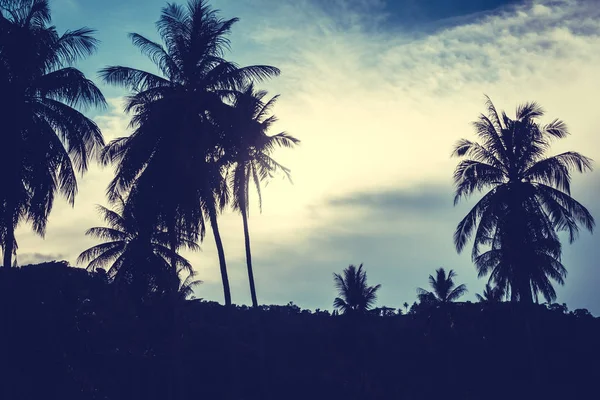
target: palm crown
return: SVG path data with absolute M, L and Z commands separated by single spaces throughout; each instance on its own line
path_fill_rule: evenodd
M 482 294 L 476 293 L 475 295 L 478 301 L 484 303 L 494 303 L 501 302 L 505 294 L 501 286 L 493 286 L 487 283 Z
M 108 275 L 109 279 L 115 280 L 122 276 L 127 280 L 154 274 L 164 280 L 154 282 L 155 289 L 171 290 L 170 286 L 175 280 L 171 277 L 175 274 L 169 273 L 170 261 L 175 260 L 178 272 L 186 271 L 190 276 L 193 274 L 192 267 L 188 260 L 173 251 L 168 247 L 169 237 L 167 232 L 159 230 L 148 232 L 144 224 L 140 224 L 134 213 L 129 213 L 130 209 L 121 197 L 117 202 L 117 210 L 112 210 L 102 206 L 98 206 L 98 211 L 109 226 L 90 228 L 85 234 L 104 240 L 106 242 L 91 247 L 80 254 L 77 261 L 81 264 L 87 262 L 87 270 L 94 271 L 101 267 L 109 266 Z M 181 239 L 190 250 L 198 250 L 197 243 L 182 238 Z M 157 271 L 145 271 L 149 265 L 154 266 Z
M 334 307 L 341 310 L 344 313 L 363 313 L 371 309 L 377 299 L 377 292 L 382 285 L 368 286 L 366 273 L 363 269 L 362 263 L 357 269 L 353 264 L 345 269 L 342 275 L 334 273 L 334 280 L 339 296 L 334 301 Z
M 449 270 L 447 274 L 443 267 L 436 270 L 436 276 L 429 275 L 429 283 L 433 291 L 431 292 L 421 288 L 416 289 L 421 302 L 430 302 L 449 303 L 455 301 L 468 291 L 464 284 L 456 285 L 454 281 L 456 274 L 453 270 Z
M 105 100 L 98 88 L 72 65 L 95 51 L 97 42 L 92 35 L 94 30 L 82 28 L 59 35 L 54 27 L 49 25 L 51 18 L 47 0 L 9 1 L 0 3 L 0 91 L 3 143 L 0 149 L 0 185 L 4 188 L 0 192 L 0 239 L 3 245 L 5 266 L 9 266 L 16 245 L 14 231 L 23 218 L 31 221 L 35 232 L 43 236 L 56 191 L 63 195 L 73 205 L 77 189 L 76 172 L 85 172 L 90 161 L 104 144 L 101 133 L 96 124 L 77 109 L 92 106 L 105 106 Z
M 535 121 L 545 113 L 537 103 L 527 103 L 517 108 L 516 119 L 510 119 L 503 111 L 500 115 L 488 97 L 487 102 L 488 113 L 479 117 L 474 126 L 481 143 L 463 139 L 457 143 L 453 155 L 466 158 L 457 165 L 454 176 L 456 186 L 455 203 L 477 191 L 488 190 L 456 228 L 454 239 L 457 250 L 462 251 L 470 237 L 474 235 L 472 255 L 481 277 L 492 271 L 492 279 L 505 290 L 511 292 L 512 298 L 530 301 L 532 289 L 536 295 L 539 290 L 546 296 L 555 296 L 548 276 L 561 284 L 566 273 L 560 261 L 561 245 L 556 231 L 567 231 L 571 242 L 576 239 L 579 224 L 591 231 L 594 225 L 594 219 L 585 207 L 570 196 L 571 170 L 583 172 L 591 169 L 591 159 L 575 152 L 566 152 L 545 158 L 545 153 L 550 146 L 552 139 L 564 138 L 568 133 L 565 123 L 557 119 L 546 125 L 540 125 Z M 481 246 L 490 246 L 491 250 L 481 256 Z

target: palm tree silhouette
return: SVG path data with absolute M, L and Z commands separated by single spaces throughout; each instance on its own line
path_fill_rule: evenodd
M 203 283 L 203 281 L 194 279 L 198 274 L 194 271 L 190 271 L 184 279 L 180 279 L 180 281 L 178 293 L 181 300 L 195 300 L 194 292 L 194 288 L 198 286 Z
M 85 173 L 89 162 L 104 144 L 100 130 L 95 123 L 78 110 L 93 106 L 106 106 L 105 100 L 98 88 L 73 66 L 77 61 L 90 55 L 96 50 L 97 40 L 92 37 L 94 30 L 82 28 L 59 35 L 54 27 L 50 26 L 51 16 L 47 0 L 36 0 L 26 1 L 11 0 L 0 3 L 0 94 L 3 141 L 0 152 L 0 236 L 3 252 L 3 265 L 9 268 L 17 247 L 14 230 L 24 220 L 31 221 L 33 230 L 42 237 L 45 233 L 46 225 L 57 191 L 73 206 L 77 190 L 76 172 Z
M 229 44 L 227 35 L 237 18 L 224 20 L 203 0 L 190 0 L 185 8 L 171 3 L 164 7 L 156 26 L 165 46 L 134 33 L 130 34 L 133 43 L 157 65 L 161 75 L 123 66 L 113 66 L 103 69 L 100 73 L 105 82 L 125 86 L 131 90 L 125 110 L 133 114 L 131 124 L 134 129 L 133 135 L 112 141 L 103 155 L 105 162 L 117 163 L 116 175 L 108 189 L 111 200 L 119 193 L 130 192 L 129 199 L 149 219 L 169 231 L 172 251 L 180 245 L 177 238 L 181 234 L 202 240 L 204 236 L 204 219 L 208 217 L 215 239 L 218 252 L 226 305 L 232 304 L 224 251 L 217 221 L 218 214 L 230 199 L 225 179 L 226 163 L 222 160 L 224 155 L 229 153 L 231 140 L 226 130 L 221 129 L 215 120 L 219 115 L 224 115 L 231 106 L 226 103 L 233 93 L 253 81 L 266 79 L 279 73 L 278 69 L 268 66 L 252 66 L 240 68 L 222 57 Z
M 118 208 L 114 211 L 98 204 L 97 209 L 108 226 L 90 228 L 86 234 L 106 241 L 94 246 L 81 253 L 77 259 L 77 263 L 87 263 L 88 271 L 95 271 L 102 267 L 109 266 L 107 273 L 110 282 L 119 279 L 119 275 L 125 276 L 127 281 L 140 277 L 152 283 L 154 290 L 173 291 L 176 279 L 172 278 L 185 270 L 191 277 L 193 274 L 192 267 L 188 260 L 173 251 L 169 246 L 169 232 L 157 230 L 152 231 L 139 221 L 123 199 L 119 197 L 116 203 Z M 179 238 L 189 250 L 200 250 L 195 242 L 184 238 Z M 176 269 L 173 271 L 172 260 L 176 261 Z M 154 272 L 158 272 L 156 276 L 151 276 Z
M 568 133 L 566 125 L 557 119 L 546 125 L 540 125 L 535 120 L 544 115 L 543 109 L 535 102 L 523 104 L 516 109 L 516 120 L 510 119 L 503 111 L 500 116 L 491 100 L 487 98 L 487 115 L 482 114 L 473 125 L 482 144 L 463 139 L 457 143 L 453 155 L 466 158 L 458 164 L 454 174 L 456 188 L 455 203 L 477 191 L 489 190 L 459 224 L 454 235 L 454 241 L 458 252 L 462 251 L 470 237 L 475 234 L 472 255 L 481 276 L 491 271 L 492 280 L 506 291 L 511 293 L 511 299 L 531 303 L 533 299 L 532 292 L 551 296 L 554 291 L 548 278 L 562 284 L 565 270 L 560 263 L 560 242 L 556 231 L 567 231 L 571 242 L 577 237 L 579 224 L 592 231 L 594 226 L 594 219 L 585 207 L 570 196 L 571 171 L 575 169 L 581 172 L 591 170 L 591 160 L 576 152 L 566 152 L 550 157 L 543 157 L 553 138 L 565 138 Z M 480 257 L 480 246 L 491 246 L 491 253 Z
M 271 136 L 267 135 L 267 130 L 277 121 L 274 115 L 268 116 L 278 97 L 276 95 L 266 102 L 262 101 L 267 96 L 267 91 L 255 91 L 254 86 L 251 84 L 244 90 L 235 94 L 233 105 L 232 115 L 228 120 L 233 121 L 232 129 L 239 141 L 233 159 L 233 172 L 231 176 L 232 198 L 233 208 L 241 213 L 243 224 L 248 274 L 253 307 L 258 307 L 256 291 L 253 273 L 248 222 L 248 212 L 249 206 L 248 197 L 251 178 L 257 191 L 259 204 L 259 208 L 262 209 L 261 182 L 273 177 L 274 173 L 281 172 L 285 174 L 291 182 L 290 170 L 274 160 L 270 155 L 276 147 L 285 147 L 290 148 L 299 143 L 299 140 L 283 132 Z
M 498 286 L 492 287 L 489 282 L 487 283 L 484 290 L 482 294 L 476 293 L 475 295 L 478 301 L 484 303 L 494 303 L 501 302 L 503 299 L 505 294 L 502 288 Z
M 377 292 L 382 285 L 370 286 L 367 285 L 367 277 L 366 273 L 362 268 L 362 263 L 357 269 L 353 264 L 345 269 L 342 275 L 334 273 L 334 282 L 340 296 L 335 299 L 333 304 L 335 308 L 341 310 L 343 314 L 358 313 L 364 313 L 372 308 L 376 301 L 377 297 Z
M 449 303 L 455 301 L 468 291 L 464 284 L 456 285 L 453 279 L 458 275 L 451 269 L 447 274 L 443 267 L 435 270 L 437 276 L 429 275 L 429 283 L 433 291 L 431 292 L 421 288 L 417 289 L 418 296 L 420 301 L 427 303 L 431 302 L 436 303 Z

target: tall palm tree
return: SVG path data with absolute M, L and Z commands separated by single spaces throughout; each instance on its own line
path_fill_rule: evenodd
M 77 190 L 76 172 L 85 173 L 90 162 L 104 144 L 101 133 L 97 125 L 79 110 L 92 106 L 105 106 L 105 100 L 98 88 L 73 66 L 77 61 L 90 55 L 96 50 L 97 42 L 91 29 L 82 28 L 59 35 L 54 27 L 50 26 L 51 16 L 47 0 L 9 0 L 0 2 L 0 112 L 2 139 L 0 151 L 0 238 L 3 250 L 3 265 L 8 268 L 16 251 L 15 228 L 24 220 L 31 221 L 34 232 L 43 236 L 56 192 L 63 194 L 72 206 Z
M 290 148 L 298 144 L 299 140 L 283 132 L 271 136 L 267 135 L 267 131 L 276 121 L 276 117 L 269 114 L 270 109 L 274 106 L 278 96 L 273 97 L 264 103 L 263 99 L 267 96 L 267 91 L 255 91 L 253 83 L 242 91 L 235 94 L 230 121 L 234 137 L 239 141 L 233 146 L 237 148 L 232 159 L 233 171 L 231 175 L 232 199 L 233 208 L 241 213 L 243 224 L 248 274 L 253 307 L 258 307 L 252 264 L 249 229 L 248 225 L 249 191 L 251 179 L 257 191 L 259 203 L 259 208 L 262 208 L 261 183 L 271 177 L 278 172 L 285 174 L 291 182 L 290 170 L 274 160 L 271 155 L 276 147 L 285 147 Z
M 451 269 L 447 274 L 443 267 L 435 270 L 437 276 L 429 275 L 429 283 L 433 291 L 431 292 L 421 288 L 417 288 L 418 297 L 421 302 L 448 303 L 455 301 L 468 291 L 465 284 L 455 285 L 454 278 L 458 275 Z
M 138 211 L 170 231 L 172 251 L 178 246 L 177 236 L 182 233 L 195 238 L 203 238 L 205 217 L 209 220 L 217 247 L 226 305 L 232 304 L 224 252 L 217 221 L 218 211 L 224 207 L 229 199 L 224 174 L 227 166 L 222 162 L 223 155 L 228 153 L 229 137 L 215 122 L 216 116 L 223 114 L 228 107 L 227 101 L 233 93 L 253 81 L 259 81 L 278 74 L 279 70 L 270 66 L 240 67 L 222 58 L 229 45 L 227 36 L 232 26 L 239 19 L 222 20 L 205 0 L 190 0 L 186 7 L 170 4 L 164 7 L 156 26 L 165 46 L 135 33 L 130 34 L 131 42 L 155 63 L 160 71 L 159 75 L 129 67 L 113 66 L 105 68 L 100 73 L 105 82 L 124 86 L 131 90 L 125 110 L 133 114 L 131 125 L 134 129 L 133 135 L 112 141 L 104 154 L 105 161 L 117 164 L 116 176 L 109 186 L 109 195 L 113 200 L 116 194 L 130 192 L 129 198 L 132 204 L 138 204 Z M 152 204 L 146 201 L 149 197 L 153 199 Z
M 366 273 L 363 269 L 362 263 L 357 269 L 353 264 L 345 269 L 342 275 L 334 273 L 334 282 L 340 296 L 335 299 L 333 304 L 335 308 L 341 310 L 343 314 L 358 313 L 364 313 L 372 308 L 376 301 L 377 297 L 377 292 L 381 286 L 380 284 L 373 286 L 368 286 Z
M 88 271 L 95 271 L 99 268 L 108 266 L 107 276 L 111 280 L 138 280 L 146 283 L 150 282 L 153 290 L 167 291 L 175 289 L 175 282 L 179 283 L 171 267 L 172 260 L 176 261 L 177 275 L 185 270 L 190 276 L 193 274 L 192 267 L 188 260 L 171 250 L 169 246 L 169 236 L 167 232 L 159 230 L 150 231 L 146 225 L 139 221 L 123 199 L 118 197 L 116 211 L 99 205 L 97 209 L 108 226 L 90 228 L 86 234 L 106 241 L 86 250 L 79 255 L 77 263 L 87 263 Z M 180 238 L 187 248 L 195 251 L 199 249 L 198 245 L 193 241 Z
M 478 301 L 484 303 L 496 303 L 501 302 L 505 294 L 501 286 L 491 286 L 490 283 L 487 283 L 482 294 L 476 293 L 475 295 Z
M 516 111 L 516 119 L 511 119 L 503 112 L 499 114 L 491 100 L 487 98 L 487 114 L 482 114 L 474 124 L 476 133 L 482 143 L 462 139 L 457 144 L 452 155 L 466 158 L 458 164 L 454 174 L 456 188 L 455 203 L 477 191 L 488 191 L 459 224 L 454 235 L 455 244 L 458 251 L 462 251 L 470 237 L 474 236 L 472 256 L 482 276 L 491 271 L 493 281 L 511 293 L 511 299 L 531 303 L 538 292 L 551 297 L 554 291 L 549 278 L 561 284 L 566 272 L 560 263 L 561 251 L 557 231 L 567 231 L 571 242 L 576 239 L 580 224 L 592 232 L 595 222 L 588 210 L 570 195 L 571 171 L 576 170 L 582 172 L 591 170 L 591 159 L 575 152 L 566 152 L 548 157 L 544 156 L 552 140 L 566 137 L 568 133 L 566 125 L 557 119 L 546 125 L 540 125 L 536 120 L 544 115 L 543 109 L 535 102 L 520 105 Z M 482 246 L 491 246 L 492 252 L 480 258 Z

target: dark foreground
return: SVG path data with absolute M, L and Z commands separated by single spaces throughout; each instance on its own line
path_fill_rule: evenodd
M 526 309 L 507 303 L 488 306 L 470 303 L 420 311 L 412 315 L 347 317 L 302 311 L 295 306 L 267 306 L 258 311 L 241 308 L 227 310 L 217 304 L 195 301 L 147 299 L 141 304 L 106 283 L 104 277 L 55 263 L 0 271 L 0 399 L 126 399 L 130 400 L 177 399 L 561 399 L 598 398 L 600 377 L 600 320 L 580 311 L 573 313 L 536 306 Z

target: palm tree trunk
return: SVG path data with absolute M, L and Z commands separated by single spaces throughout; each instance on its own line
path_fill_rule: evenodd
M 217 212 L 214 204 L 210 204 L 209 215 L 211 226 L 213 232 L 218 253 L 220 268 L 221 275 L 223 284 L 225 303 L 226 306 L 232 306 L 230 288 L 223 245 L 218 227 L 217 218 Z
M 252 306 L 257 309 L 258 304 L 254 279 L 251 254 L 250 239 L 246 206 L 245 201 L 242 201 L 241 213 L 243 222 L 244 235 L 245 241 L 245 246 L 247 266 L 250 288 L 251 295 L 252 301 Z
M 173 277 L 173 287 L 169 288 L 173 292 L 169 294 L 174 297 L 176 296 L 179 288 L 179 281 L 177 267 L 177 260 L 176 255 L 178 247 L 177 244 L 177 235 L 176 231 L 174 227 L 171 227 L 169 234 L 169 238 L 170 244 L 169 242 L 170 249 L 173 253 L 171 260 L 171 265 Z
M 532 294 L 531 285 L 528 277 L 525 273 L 525 269 L 523 266 L 521 269 L 520 286 L 519 301 L 522 303 L 533 304 L 533 298 Z
M 3 266 L 6 268 L 10 268 L 12 265 L 12 255 L 14 251 L 14 240 L 15 240 L 13 223 L 12 218 L 7 218 L 6 225 L 6 234 L 5 241 L 3 249 L 4 250 L 3 255 Z M 11 213 L 7 213 L 12 217 Z

